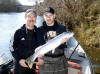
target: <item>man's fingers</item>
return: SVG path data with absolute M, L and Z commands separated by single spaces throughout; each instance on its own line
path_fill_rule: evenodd
M 42 47 L 40 46 L 36 48 L 35 51 L 36 52 Z
M 43 65 L 44 63 L 43 58 L 38 58 L 38 64 L 36 65 Z
M 45 55 L 43 54 L 39 54 L 38 57 L 39 58 L 43 57 Z
M 19 64 L 23 67 L 29 67 L 25 64 L 25 60 L 23 59 L 22 58 L 19 62 Z
M 62 44 L 69 40 L 69 38 L 64 38 L 61 40 L 61 44 Z

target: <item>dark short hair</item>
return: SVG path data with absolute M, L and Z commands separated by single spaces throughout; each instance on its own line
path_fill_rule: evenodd
M 46 12 L 54 14 L 55 12 L 53 8 L 49 7 L 46 8 L 44 13 L 46 13 Z
M 27 11 L 26 9 L 25 16 L 29 13 L 33 13 L 36 17 L 37 15 L 36 11 L 32 9 L 28 9 Z

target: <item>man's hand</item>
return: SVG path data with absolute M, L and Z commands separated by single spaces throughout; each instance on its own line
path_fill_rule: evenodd
M 38 58 L 42 58 L 44 55 L 45 54 L 40 54 L 39 53 Z M 42 47 L 40 46 L 35 49 L 35 53 Z
M 43 65 L 44 63 L 43 58 L 41 58 L 45 55 L 43 54 L 39 54 L 38 57 L 38 61 L 37 65 Z M 41 46 L 37 47 L 35 50 L 35 54 L 39 49 L 40 47 L 41 49 Z
M 43 65 L 44 63 L 44 62 L 43 58 L 38 58 L 38 63 L 35 65 Z
M 23 67 L 28 67 L 25 63 L 25 59 L 21 59 L 19 62 L 19 64 Z
M 68 38 L 64 38 L 61 40 L 61 44 L 63 44 L 70 39 Z
M 36 53 L 41 47 L 42 46 L 38 46 L 35 50 Z

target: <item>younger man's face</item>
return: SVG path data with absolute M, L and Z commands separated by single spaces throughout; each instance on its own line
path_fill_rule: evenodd
M 50 25 L 54 23 L 55 15 L 55 14 L 50 13 L 46 12 L 46 14 L 45 12 L 43 16 L 46 23 L 46 24 Z

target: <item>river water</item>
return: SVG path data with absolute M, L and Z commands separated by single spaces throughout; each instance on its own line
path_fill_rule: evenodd
M 26 13 L 22 12 L 19 12 L 21 13 L 0 13 L 0 65 L 3 63 L 7 62 L 7 61 L 12 59 L 12 56 L 9 49 L 9 44 L 11 37 L 14 33 L 16 30 L 17 29 L 21 27 L 25 22 L 24 15 Z M 42 17 L 38 16 L 37 19 L 38 19 L 36 25 L 38 27 L 41 25 L 43 20 Z

